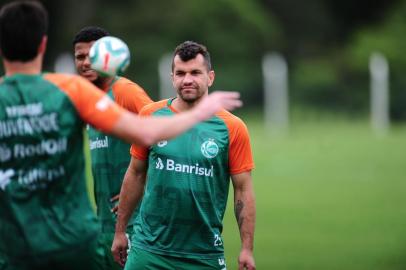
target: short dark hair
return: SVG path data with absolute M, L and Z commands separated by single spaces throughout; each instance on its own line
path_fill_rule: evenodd
M 103 37 L 111 35 L 106 31 L 106 30 L 100 27 L 94 26 L 88 26 L 83 28 L 75 35 L 75 36 L 72 42 L 72 43 L 74 47 L 76 43 L 83 42 L 90 42 L 95 41 Z
M 185 41 L 176 47 L 174 53 L 173 52 L 172 67 L 172 72 L 174 68 L 174 61 L 173 61 L 176 55 L 179 55 L 180 59 L 185 62 L 195 58 L 199 53 L 203 56 L 208 70 L 212 70 L 210 55 L 206 47 L 203 45 L 193 41 Z
M 11 61 L 19 61 L 26 62 L 32 60 L 37 56 L 39 46 L 43 38 L 47 34 L 48 26 L 48 13 L 40 2 L 34 1 L 18 1 L 5 4 L 0 11 L 0 48 L 4 58 Z

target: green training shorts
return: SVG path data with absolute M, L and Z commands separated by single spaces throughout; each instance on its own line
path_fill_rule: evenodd
M 125 270 L 163 270 L 161 269 L 170 270 L 191 270 L 189 269 L 198 270 L 226 270 L 226 265 L 224 256 L 222 255 L 217 258 L 200 259 L 196 259 L 177 257 L 161 255 L 149 252 L 138 248 L 132 247 L 128 256 L 127 261 L 125 266 Z

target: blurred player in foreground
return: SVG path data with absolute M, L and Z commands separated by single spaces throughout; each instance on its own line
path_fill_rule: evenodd
M 206 119 L 222 108 L 231 109 L 241 105 L 237 93 L 219 92 L 210 96 L 194 110 L 168 118 L 140 118 L 116 105 L 110 98 L 88 81 L 77 76 L 42 73 L 42 63 L 47 43 L 47 13 L 39 1 L 14 1 L 3 6 L 0 11 L 0 49 L 5 72 L 0 84 L 0 157 L 1 161 L 0 176 L 0 253 L 3 269 L 22 270 L 53 269 L 101 269 L 92 259 L 98 246 L 99 223 L 91 207 L 86 189 L 84 170 L 83 139 L 83 130 L 86 123 L 130 142 L 146 145 L 175 136 L 191 127 L 198 122 Z

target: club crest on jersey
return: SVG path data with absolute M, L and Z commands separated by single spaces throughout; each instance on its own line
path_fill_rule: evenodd
M 201 147 L 201 151 L 204 157 L 205 156 L 207 158 L 212 158 L 216 157 L 219 151 L 219 148 L 214 139 L 209 139 L 202 143 Z
M 158 147 L 163 147 L 167 145 L 168 141 L 166 140 L 161 140 L 163 141 L 159 141 L 157 144 Z

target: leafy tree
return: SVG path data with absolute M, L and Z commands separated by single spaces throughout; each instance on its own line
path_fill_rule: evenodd
M 406 55 L 404 52 L 404 44 L 406 44 L 406 37 L 404 34 L 406 31 L 406 18 L 404 15 L 406 11 L 406 2 L 403 1 L 388 14 L 388 20 L 383 24 L 378 27 L 368 27 L 356 33 L 353 40 L 349 46 L 347 51 L 348 57 L 349 68 L 355 74 L 365 74 L 368 70 L 369 57 L 374 52 L 378 52 L 382 53 L 387 57 L 390 67 L 391 115 L 394 120 L 406 120 L 406 109 L 404 105 L 406 102 L 406 94 L 405 90 L 406 82 L 404 72 L 406 69 Z

